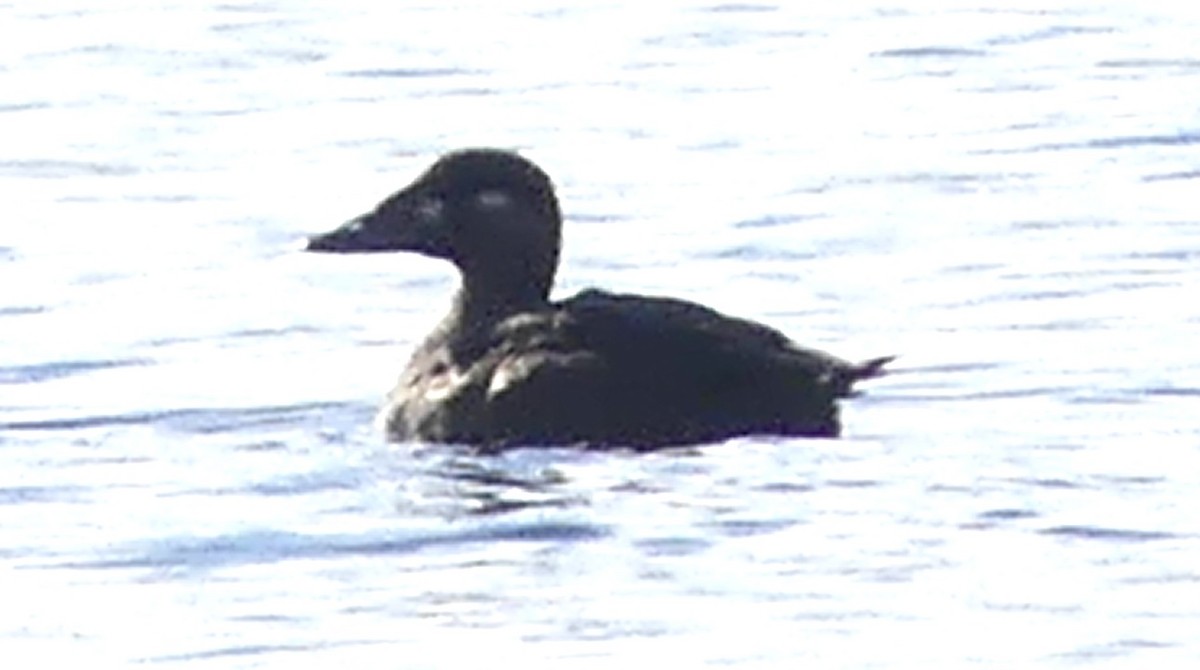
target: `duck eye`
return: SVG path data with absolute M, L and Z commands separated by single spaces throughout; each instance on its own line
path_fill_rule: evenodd
M 489 189 L 480 191 L 475 194 L 475 201 L 478 207 L 487 210 L 495 210 L 509 207 L 512 203 L 512 198 L 506 191 L 494 189 Z

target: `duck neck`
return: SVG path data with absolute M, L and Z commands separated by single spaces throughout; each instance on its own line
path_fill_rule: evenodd
M 548 304 L 549 283 L 522 281 L 505 283 L 494 277 L 484 279 L 464 277 L 463 283 L 455 296 L 448 321 L 462 332 L 472 331 L 479 327 L 495 323 L 515 313 L 539 310 Z

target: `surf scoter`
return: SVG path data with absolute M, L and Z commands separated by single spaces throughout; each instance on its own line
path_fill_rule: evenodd
M 879 375 L 891 356 L 855 363 L 796 345 L 777 330 L 682 300 L 586 290 L 562 302 L 548 299 L 559 259 L 561 215 L 551 180 L 539 167 L 515 153 L 493 149 L 466 149 L 444 155 L 411 184 L 384 200 L 373 210 L 328 233 L 310 238 L 306 250 L 322 252 L 412 251 L 453 262 L 463 278 L 449 313 L 417 349 L 387 400 L 381 419 L 391 440 L 463 444 L 489 449 L 517 446 L 577 445 L 642 449 L 710 442 L 749 434 L 830 437 L 840 434 L 837 399 L 851 395 L 854 382 Z

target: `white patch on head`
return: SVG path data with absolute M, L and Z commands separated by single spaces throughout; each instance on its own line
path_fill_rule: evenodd
M 475 194 L 475 200 L 477 205 L 483 209 L 493 210 L 507 208 L 512 204 L 512 197 L 508 192 L 496 189 L 486 189 Z

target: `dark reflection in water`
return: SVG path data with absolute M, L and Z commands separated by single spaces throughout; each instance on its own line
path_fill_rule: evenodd
M 450 505 L 442 511 L 477 516 L 494 516 L 531 508 L 564 508 L 581 505 L 584 501 L 578 493 L 573 493 L 565 485 L 570 482 L 563 473 L 552 465 L 546 465 L 546 457 L 558 452 L 569 460 L 568 450 L 545 450 L 541 453 L 515 452 L 500 457 L 476 456 L 465 451 L 447 457 L 433 454 L 431 449 L 426 456 L 427 463 L 417 476 L 430 478 L 424 494 L 428 496 L 432 488 L 435 492 L 432 500 Z

